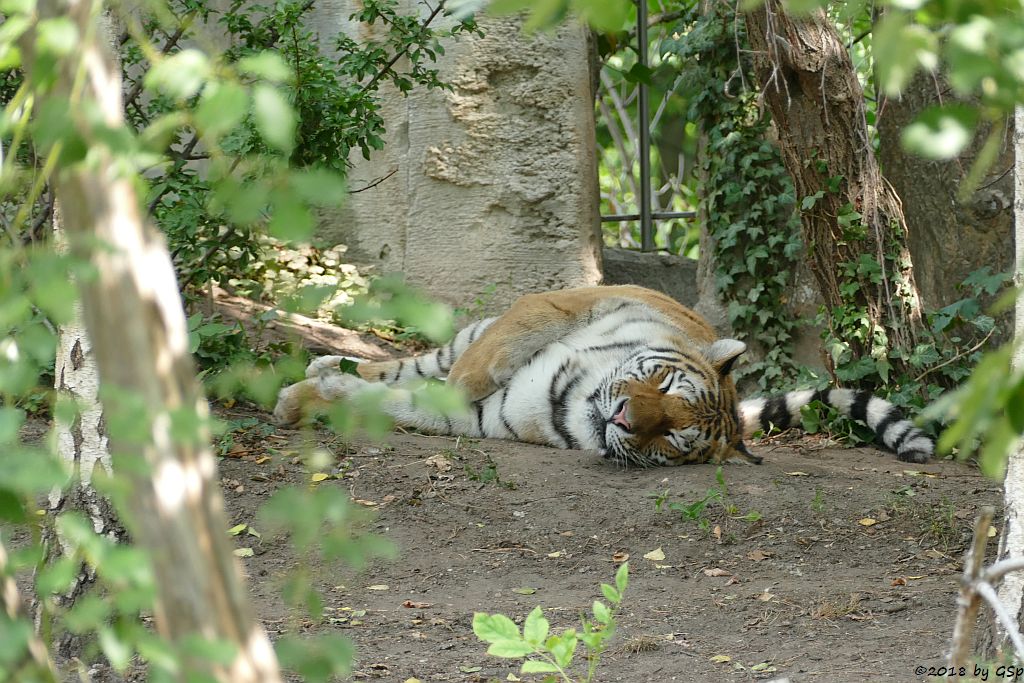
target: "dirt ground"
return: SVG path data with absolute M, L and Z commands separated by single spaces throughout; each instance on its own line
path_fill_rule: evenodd
M 341 487 L 377 515 L 368 529 L 396 543 L 397 558 L 372 562 L 366 570 L 324 569 L 316 579 L 327 595 L 325 621 L 299 625 L 304 632 L 338 631 L 351 639 L 357 648 L 355 680 L 485 681 L 517 679 L 518 663 L 489 656 L 470 628 L 474 611 L 503 612 L 519 621 L 536 605 L 542 605 L 554 630 L 574 626 L 628 554 L 630 578 L 613 645 L 600 664 L 598 681 L 734 681 L 787 679 L 791 681 L 923 681 L 915 668 L 941 665 L 951 630 L 962 555 L 977 506 L 999 502 L 999 489 L 969 465 L 945 461 L 910 467 L 881 450 L 840 448 L 808 438 L 753 444 L 766 461 L 762 466 L 728 465 L 722 470 L 727 491 L 690 520 L 677 509 L 703 500 L 717 484 L 714 465 L 625 471 L 586 452 L 557 450 L 508 442 L 394 434 L 380 444 L 360 439 L 344 442 L 326 432 L 303 433 L 252 423 L 266 415 L 231 409 L 220 414 L 239 426 L 224 444 L 221 472 L 231 524 L 253 524 L 258 507 L 279 487 L 289 484 Z M 272 636 L 296 628 L 280 598 L 281 579 L 294 562 L 285 541 L 238 535 L 238 547 L 251 547 L 254 555 L 243 559 L 259 614 Z M 331 456 L 315 482 L 295 454 L 300 441 L 310 439 Z

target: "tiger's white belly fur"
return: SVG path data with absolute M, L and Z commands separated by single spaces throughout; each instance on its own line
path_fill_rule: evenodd
M 588 324 L 542 350 L 512 376 L 501 390 L 484 399 L 482 424 L 475 436 L 508 438 L 564 448 L 600 449 L 604 447 L 603 429 L 611 415 L 612 406 L 603 404 L 594 395 L 612 372 L 625 358 L 642 348 L 671 344 L 670 339 L 680 335 L 647 311 L 638 311 L 635 317 L 624 322 L 620 317 L 606 316 Z

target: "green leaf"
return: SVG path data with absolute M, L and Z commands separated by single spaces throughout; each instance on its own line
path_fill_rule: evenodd
M 46 595 L 65 592 L 72 584 L 78 572 L 81 561 L 72 556 L 62 556 L 41 570 L 36 580 L 36 589 L 40 595 Z
M 106 623 L 113 606 L 108 601 L 93 594 L 89 594 L 78 599 L 73 608 L 66 613 L 64 623 L 71 632 L 79 634 L 95 630 Z
M 615 576 L 615 583 L 621 600 L 621 594 L 624 592 L 628 585 L 628 574 L 629 576 L 628 562 L 624 562 L 618 569 Z
M 264 51 L 257 54 L 244 57 L 237 62 L 237 67 L 242 73 L 254 76 L 273 82 L 286 82 L 294 79 L 294 73 L 292 69 L 278 53 L 273 51 Z
M 10 490 L 5 488 L 0 488 L 0 520 L 7 521 L 17 524 L 23 523 L 29 518 L 21 497 Z
M 607 584 L 601 584 L 602 593 L 607 600 L 613 604 L 617 604 L 621 602 L 621 595 L 615 588 Z
M 506 658 L 520 658 L 534 653 L 535 647 L 523 641 L 507 640 L 501 640 L 491 644 L 487 650 L 487 654 L 494 656 Z
M 115 633 L 113 629 L 103 626 L 98 631 L 98 639 L 101 649 L 111 665 L 117 672 L 123 672 L 127 667 L 131 659 L 132 651 L 130 645 L 123 640 Z
M 56 57 L 63 57 L 72 53 L 77 47 L 79 38 L 78 29 L 74 22 L 69 17 L 59 17 L 51 19 L 39 20 L 36 30 L 37 36 L 36 48 L 43 53 L 48 53 Z
M 339 206 L 346 200 L 348 195 L 344 180 L 339 174 L 323 169 L 304 169 L 290 173 L 289 179 L 296 192 L 307 202 L 313 205 L 326 206 Z
M 257 129 L 267 144 L 287 154 L 293 149 L 296 125 L 296 118 L 294 110 L 282 93 L 274 87 L 266 85 L 257 85 L 254 90 L 253 103 L 254 117 Z
M 191 635 L 184 638 L 182 642 L 182 649 L 185 654 L 223 666 L 229 666 L 236 658 L 238 650 L 237 646 L 229 640 L 223 639 L 214 640 L 204 636 Z
M 300 638 L 293 636 L 284 636 L 275 642 L 275 649 L 283 667 L 298 673 L 307 683 L 316 683 L 325 682 L 333 678 L 347 676 L 351 668 L 353 649 L 351 643 L 346 639 L 334 634 L 326 634 L 308 638 Z
M 902 133 L 902 141 L 904 148 L 921 156 L 933 159 L 950 159 L 955 157 L 971 142 L 978 116 L 977 108 L 962 105 L 950 105 L 942 107 L 931 107 L 920 114 L 913 123 L 906 126 Z
M 24 411 L 16 408 L 4 406 L 6 407 L 0 407 L 0 445 L 5 445 L 14 443 L 18 437 L 19 430 L 24 421 L 25 417 Z
M 570 665 L 578 644 L 577 636 L 574 629 L 568 629 L 560 636 L 549 638 L 546 644 L 548 649 L 554 657 L 557 664 L 564 669 Z
M 595 600 L 593 603 L 592 610 L 596 621 L 605 625 L 609 624 L 612 618 L 611 611 L 604 603 Z
M 311 235 L 314 227 L 313 218 L 308 208 L 294 196 L 284 195 L 277 197 L 273 207 L 271 219 L 267 230 L 271 236 L 287 241 L 304 241 Z
M 891 95 L 898 95 L 909 82 L 919 67 L 933 68 L 938 64 L 937 49 L 938 42 L 934 34 L 927 28 L 918 24 L 909 24 L 906 13 L 888 12 L 883 15 L 874 32 L 873 47 L 878 79 L 885 93 Z
M 210 74 L 210 65 L 206 56 L 197 49 L 186 49 L 159 60 L 146 74 L 144 84 L 149 89 L 155 90 L 176 99 L 186 99 L 198 93 Z
M 633 3 L 627 0 L 573 0 L 573 9 L 595 29 L 600 32 L 608 33 L 622 31 L 629 28 L 631 18 L 634 14 Z
M 497 614 L 475 613 L 472 624 L 474 633 L 482 640 L 489 643 L 495 643 L 509 640 L 516 641 L 522 641 L 519 630 L 514 622 L 505 615 Z
M 523 662 L 521 669 L 521 673 L 527 674 L 534 673 L 557 673 L 559 670 L 557 666 L 549 662 L 542 660 L 527 660 Z
M 244 119 L 249 103 L 248 93 L 239 85 L 229 81 L 215 81 L 208 84 L 204 90 L 195 114 L 196 125 L 204 134 L 216 138 L 234 130 Z
M 526 642 L 535 647 L 540 646 L 548 636 L 549 630 L 549 621 L 544 617 L 540 606 L 536 606 L 529 614 L 526 619 L 523 626 L 523 637 Z

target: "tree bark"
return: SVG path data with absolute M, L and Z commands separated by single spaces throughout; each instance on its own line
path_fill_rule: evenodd
M 969 274 L 987 265 L 993 273 L 1008 272 L 1013 269 L 1013 174 L 1014 152 L 1011 139 L 1012 127 L 1005 131 L 1007 137 L 994 164 L 981 180 L 979 187 L 970 197 L 961 198 L 962 183 L 994 124 L 983 123 L 974 141 L 954 160 L 934 160 L 907 153 L 901 145 L 902 130 L 929 106 L 960 102 L 940 74 L 919 73 L 902 90 L 899 96 L 884 97 L 878 108 L 879 157 L 886 176 L 902 201 L 909 233 L 908 243 L 915 266 L 915 276 L 926 310 L 936 310 L 964 297 L 959 286 Z M 1004 334 L 1010 336 L 1012 326 L 1007 319 Z
M 82 317 L 81 304 L 75 304 L 73 320 L 59 328 L 55 368 L 55 388 L 59 395 L 76 403 L 79 409 L 71 425 L 55 420 L 57 451 L 71 477 L 71 485 L 65 489 L 57 488 L 49 495 L 50 523 L 43 526 L 43 541 L 46 565 L 70 552 L 56 531 L 53 521 L 64 510 L 78 510 L 88 517 L 95 532 L 118 542 L 127 541 L 127 534 L 109 500 L 95 489 L 92 482 L 94 472 L 98 466 L 109 475 L 112 469 L 102 406 L 99 401 L 99 374 Z M 79 596 L 85 594 L 95 581 L 95 571 L 83 561 L 70 588 L 62 594 L 50 597 L 54 607 L 63 612 L 71 608 Z M 68 632 L 55 634 L 51 652 L 62 662 L 81 655 L 81 639 Z M 60 227 L 61 215 L 59 207 L 55 207 L 53 218 L 56 244 L 64 242 Z M 44 605 L 36 605 L 34 618 L 38 629 L 44 616 Z
M 72 253 L 90 259 L 96 276 L 80 285 L 86 324 L 105 391 L 138 412 L 133 435 L 112 430 L 110 445 L 116 461 L 144 457 L 145 467 L 121 467 L 133 489 L 123 502 L 125 518 L 139 545 L 147 550 L 154 567 L 157 592 L 154 614 L 158 633 L 175 645 L 190 636 L 231 643 L 236 649 L 228 665 L 193 657 L 182 662 L 186 670 L 227 682 L 280 681 L 276 659 L 265 632 L 253 619 L 237 562 L 233 559 L 207 428 L 208 408 L 200 390 L 188 350 L 186 323 L 169 254 L 160 235 L 143 221 L 134 184 L 85 118 L 96 108 L 111 129 L 124 126 L 120 72 L 95 34 L 91 3 L 84 0 L 40 0 L 37 9 L 40 20 L 67 16 L 77 27 L 80 40 L 74 59 L 61 62 L 52 85 L 38 94 L 43 105 L 48 98 L 69 104 L 78 132 L 90 147 L 88 161 L 57 170 L 54 183 Z M 28 31 L 22 44 L 28 78 L 33 78 L 36 32 Z M 104 394 L 108 411 L 117 408 Z
M 874 329 L 884 329 L 888 348 L 911 348 L 921 319 L 919 299 L 914 281 L 905 220 L 899 198 L 882 177 L 869 140 L 861 86 L 844 45 L 830 20 L 821 9 L 801 17 L 788 16 L 780 0 L 767 0 L 746 13 L 748 38 L 755 55 L 755 69 L 779 136 L 779 145 L 785 166 L 793 178 L 797 199 L 802 205 L 802 232 L 808 249 L 807 260 L 828 311 L 852 304 L 864 306 Z M 876 260 L 883 270 L 879 283 L 861 274 L 859 292 L 843 291 L 842 265 L 860 263 L 864 254 Z M 853 210 L 861 215 L 860 226 L 841 227 L 839 217 L 850 216 Z M 849 339 L 859 357 L 870 350 L 868 344 Z
M 1017 448 L 1010 454 L 1004 481 L 1004 517 L 996 561 L 1024 556 L 1024 442 L 1018 442 Z M 1018 289 L 1024 285 L 1024 106 L 1018 106 L 1015 111 L 1013 146 L 1015 151 L 1014 172 L 1014 212 L 1015 262 L 1013 280 Z M 998 597 L 1010 614 L 1015 616 L 1019 624 L 1024 616 L 1024 572 L 1011 572 L 1003 578 L 998 588 Z M 1024 366 L 1024 297 L 1018 296 L 1016 300 L 1014 331 L 1014 349 L 1011 364 L 1014 373 L 1019 373 Z M 983 647 L 987 649 L 998 650 L 1006 644 L 1008 637 L 1005 631 L 996 625 Z

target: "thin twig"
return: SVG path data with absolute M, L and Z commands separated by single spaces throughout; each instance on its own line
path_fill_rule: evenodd
M 981 580 L 992 584 L 996 584 L 1002 579 L 1005 574 L 1015 571 L 1024 570 L 1024 557 L 1015 557 L 997 562 L 984 570 L 981 577 Z
M 952 637 L 948 662 L 954 668 L 964 667 L 970 651 L 980 603 L 979 595 L 976 589 L 984 558 L 985 547 L 988 539 L 988 531 L 994 512 L 993 506 L 985 506 L 980 511 L 975 521 L 972 543 L 966 555 L 960 589 L 957 601 L 958 609 Z
M 993 329 L 986 335 L 987 336 L 971 348 L 962 352 L 938 365 L 931 367 L 919 375 L 914 381 L 916 383 L 929 374 L 945 366 L 950 364 L 982 347 L 994 333 L 995 329 Z
M 398 170 L 397 166 L 385 175 L 375 180 L 369 184 L 357 190 L 349 190 L 349 194 L 354 194 L 366 191 L 382 183 L 394 175 Z

